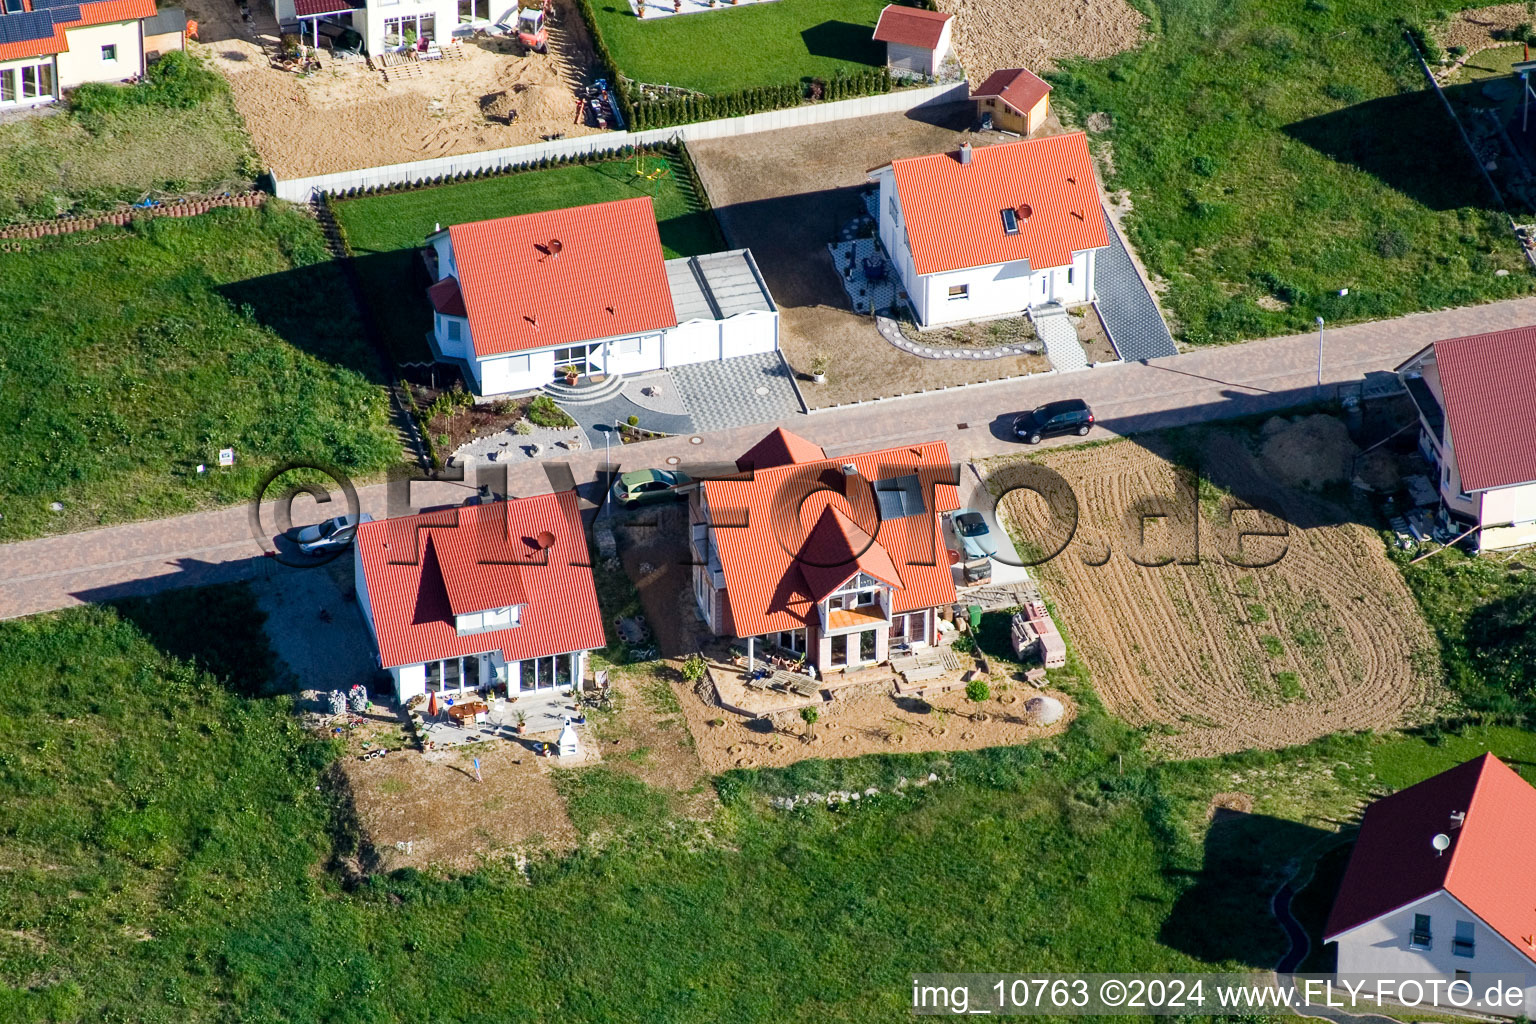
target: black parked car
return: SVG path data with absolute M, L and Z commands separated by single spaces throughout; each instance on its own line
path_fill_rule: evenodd
M 1079 399 L 1052 402 L 1016 417 L 1012 426 L 1015 436 L 1031 444 L 1039 443 L 1045 436 L 1070 433 L 1075 433 L 1081 436 L 1088 434 L 1094 421 L 1094 415 L 1086 403 Z

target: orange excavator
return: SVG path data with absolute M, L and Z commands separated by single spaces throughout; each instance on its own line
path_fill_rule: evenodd
M 517 38 L 525 50 L 543 54 L 548 51 L 548 22 L 552 13 L 551 0 L 543 0 L 531 6 L 520 6 L 517 22 Z

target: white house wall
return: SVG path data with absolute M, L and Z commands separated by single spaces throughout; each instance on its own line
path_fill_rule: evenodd
M 1504 548 L 1536 543 L 1536 482 L 1491 490 L 1481 494 L 1481 523 L 1494 525 L 1510 523 L 1514 526 L 1482 530 L 1479 542 L 1482 548 Z
M 67 31 L 68 51 L 57 55 L 57 71 L 61 87 L 66 88 L 89 82 L 116 82 L 135 77 L 143 72 L 143 57 L 141 25 L 137 20 L 71 29 Z M 115 60 L 103 59 L 104 46 L 115 46 Z
M 407 2 L 383 3 L 374 0 L 366 10 L 353 13 L 353 27 L 363 36 L 369 53 L 375 55 L 400 47 L 385 45 L 385 19 L 431 16 L 434 18 L 433 35 L 439 43 L 448 41 L 458 24 L 458 0 L 447 2 L 411 3 Z
M 1457 970 L 1473 973 L 1525 974 L 1528 980 L 1536 976 L 1536 966 L 1450 895 L 1442 892 L 1366 923 L 1340 936 L 1337 941 L 1337 972 L 1341 980 L 1375 975 L 1435 974 L 1451 980 Z M 1415 914 L 1428 914 L 1431 919 L 1431 948 L 1425 951 L 1408 948 Z M 1472 923 L 1474 938 L 1474 957 L 1455 956 L 1452 945 L 1458 920 Z M 1536 983 L 1526 986 L 1526 1016 L 1536 1015 Z
M 1068 306 L 1081 305 L 1091 300 L 1094 250 L 1076 252 L 1071 265 L 1030 271 L 1026 260 L 923 276 L 918 279 L 918 289 L 908 288 L 914 294 L 921 290 L 924 297 L 919 309 L 925 325 L 1017 314 L 1032 306 L 1055 302 Z M 950 298 L 950 288 L 962 285 L 967 290 L 964 298 Z
M 486 359 L 478 362 L 479 376 L 479 394 L 490 395 L 529 390 L 540 387 L 554 379 L 555 365 L 554 353 L 552 349 Z

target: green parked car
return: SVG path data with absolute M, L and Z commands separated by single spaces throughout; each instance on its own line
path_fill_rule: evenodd
M 677 489 L 691 482 L 691 478 L 680 472 L 666 470 L 646 469 L 622 474 L 612 488 L 613 499 L 622 507 L 628 508 L 640 505 L 675 500 L 684 497 Z

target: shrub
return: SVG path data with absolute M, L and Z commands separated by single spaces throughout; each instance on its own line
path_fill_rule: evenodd
M 690 683 L 696 683 L 704 677 L 706 670 L 706 663 L 700 654 L 695 653 L 688 656 L 681 668 L 681 673 L 684 679 Z
M 221 77 L 198 58 L 183 51 L 170 51 L 148 66 L 142 81 L 128 86 L 100 83 L 88 83 L 74 90 L 69 100 L 72 111 L 87 118 L 98 117 L 134 106 L 156 106 L 172 108 L 189 108 L 201 105 L 219 95 L 224 86 Z
M 520 436 L 524 436 L 531 435 L 534 429 L 533 425 L 527 419 L 521 419 L 515 422 L 513 429 L 515 433 Z
M 633 427 L 639 425 L 639 416 L 631 414 L 627 419 L 627 424 Z
M 575 421 L 568 415 L 547 395 L 539 395 L 529 404 L 526 414 L 528 420 L 538 426 L 550 428 L 561 428 L 575 426 Z
M 982 703 L 989 699 L 991 695 L 990 688 L 986 680 L 979 678 L 974 678 L 966 686 L 967 699 L 974 703 Z

